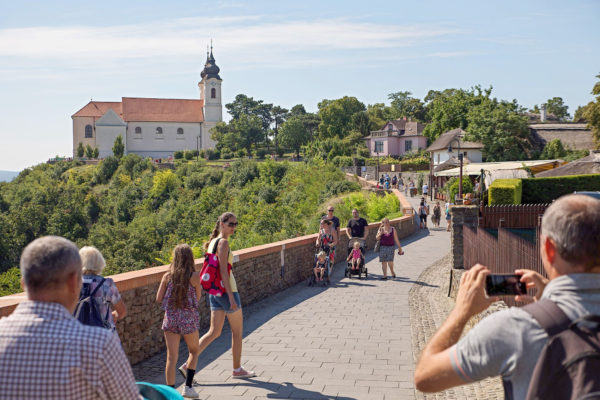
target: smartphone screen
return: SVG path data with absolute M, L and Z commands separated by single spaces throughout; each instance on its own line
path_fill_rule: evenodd
M 486 277 L 486 291 L 488 296 L 505 295 L 523 295 L 527 294 L 526 285 L 524 282 L 520 282 L 520 276 L 513 274 L 491 274 Z

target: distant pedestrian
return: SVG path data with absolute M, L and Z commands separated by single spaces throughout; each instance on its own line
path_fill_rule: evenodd
M 450 209 L 453 203 L 447 202 L 445 204 L 445 217 L 447 224 L 447 231 L 450 231 L 451 227 L 451 218 Z
M 397 186 L 398 181 L 397 178 L 397 177 L 395 174 L 392 178 L 392 187 L 395 189 L 399 188 Z
M 428 194 L 429 187 L 427 183 L 424 183 L 422 188 L 422 192 L 423 196 L 427 196 Z
M 426 229 L 427 227 L 427 223 L 428 207 L 424 199 L 422 197 L 420 204 L 418 208 L 418 214 L 420 221 L 420 228 L 422 229 Z
M 199 300 L 202 292 L 199 273 L 195 271 L 194 255 L 189 245 L 180 243 L 173 251 L 173 259 L 168 272 L 163 275 L 155 300 L 161 305 L 165 313 L 162 325 L 167 349 L 167 356 L 165 368 L 166 384 L 171 387 L 175 387 L 175 371 L 179 353 L 180 340 L 182 335 L 187 346 L 189 354 L 186 362 L 179 370 L 186 380 L 182 393 L 184 397 L 197 397 L 198 393 L 192 387 L 200 349 L 198 344 L 200 323 L 198 310 Z
M 410 197 L 414 197 L 416 191 L 415 189 L 415 185 L 412 179 L 409 179 L 409 185 L 408 185 L 410 193 Z
M 432 221 L 434 225 L 434 227 L 439 228 L 440 224 L 441 214 L 441 207 L 439 201 L 437 201 L 435 207 L 434 205 L 433 212 Z
M 377 232 L 376 239 L 380 241 L 379 259 L 382 264 L 382 269 L 383 275 L 381 280 L 387 280 L 387 268 L 389 267 L 392 278 L 397 278 L 393 268 L 394 252 L 394 244 L 398 245 L 398 254 L 401 255 L 403 254 L 402 248 L 395 229 L 390 223 L 389 218 L 384 218 Z
M 333 206 L 329 206 L 327 210 L 327 215 L 322 219 L 326 219 L 332 222 L 333 226 L 333 228 L 336 232 L 337 237 L 339 238 L 340 228 L 340 221 L 338 217 L 334 216 L 334 208 Z

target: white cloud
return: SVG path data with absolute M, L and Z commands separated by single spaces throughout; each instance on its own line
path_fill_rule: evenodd
M 355 49 L 390 48 L 414 45 L 422 41 L 455 33 L 454 29 L 420 26 L 386 26 L 343 19 L 325 19 L 309 21 L 289 21 L 271 22 L 274 17 L 245 16 L 217 18 L 189 18 L 172 20 L 161 23 L 155 22 L 133 25 L 106 27 L 89 27 L 85 26 L 13 28 L 0 30 L 0 56 L 37 57 L 56 59 L 67 58 L 110 58 L 150 57 L 167 54 L 172 55 L 192 55 L 204 48 L 210 36 L 217 39 L 219 51 L 235 51 L 277 47 L 292 51 L 315 49 Z

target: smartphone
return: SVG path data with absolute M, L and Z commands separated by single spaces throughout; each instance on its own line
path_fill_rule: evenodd
M 488 296 L 505 295 L 515 296 L 516 295 L 527 295 L 526 283 L 520 281 L 520 275 L 512 274 L 491 274 L 486 277 L 486 292 Z

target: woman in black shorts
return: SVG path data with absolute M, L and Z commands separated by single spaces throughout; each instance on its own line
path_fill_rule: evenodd
M 398 254 L 401 255 L 403 254 L 402 248 L 395 229 L 392 227 L 388 218 L 384 218 L 375 238 L 380 241 L 379 259 L 382 264 L 383 277 L 380 280 L 387 280 L 387 268 L 389 268 L 393 278 L 396 277 L 393 267 L 394 253 L 394 244 L 398 245 Z

